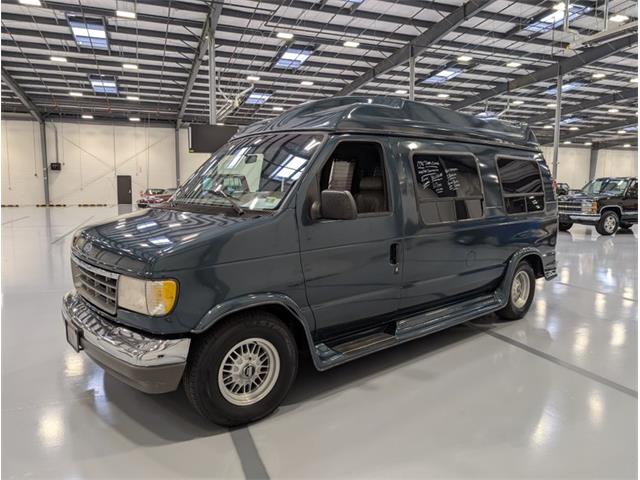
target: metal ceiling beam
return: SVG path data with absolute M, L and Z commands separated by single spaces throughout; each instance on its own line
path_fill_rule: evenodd
M 211 4 L 210 10 L 204 25 L 199 44 L 195 53 L 193 62 L 186 85 L 184 94 L 178 112 L 176 123 L 176 128 L 180 128 L 182 121 L 189 99 L 190 95 L 204 57 L 208 50 L 208 39 L 209 35 L 215 35 L 217 25 L 222 9 L 223 2 L 213 0 Z
M 615 129 L 622 129 L 626 127 L 637 125 L 637 120 L 633 121 L 630 119 L 623 119 L 623 120 L 611 123 L 598 125 L 590 128 L 567 133 L 563 135 L 560 140 L 563 141 L 569 140 L 573 138 L 582 137 L 590 134 L 603 132 Z M 539 139 L 541 144 L 549 144 L 553 140 L 549 137 Z
M 598 107 L 604 105 L 617 103 L 624 100 L 638 98 L 638 90 L 635 88 L 628 88 L 606 95 L 599 95 L 596 99 L 580 103 L 575 105 L 563 106 L 562 113 L 563 116 Z M 532 117 L 528 119 L 528 124 L 533 124 L 549 120 L 553 118 L 554 114 L 550 112 Z
M 502 94 L 514 91 L 525 86 L 552 79 L 561 74 L 565 74 L 587 65 L 607 56 L 614 54 L 623 49 L 631 47 L 637 44 L 637 35 L 629 35 L 598 46 L 586 49 L 574 56 L 565 58 L 550 66 L 516 78 L 497 87 L 489 90 L 480 95 L 474 96 L 453 104 L 450 108 L 456 110 L 478 103 Z
M 419 35 L 413 39 L 407 44 L 366 72 L 359 78 L 345 86 L 337 95 L 347 95 L 353 92 L 377 76 L 390 70 L 408 61 L 412 57 L 416 56 L 440 40 L 446 35 L 457 28 L 466 20 L 474 15 L 478 11 L 492 4 L 495 0 L 469 0 L 425 32 Z
M 593 142 L 592 148 L 595 150 L 600 150 L 610 148 L 620 147 L 626 144 L 629 144 L 637 148 L 638 144 L 637 138 L 629 139 L 625 139 L 617 138 L 619 139 L 604 140 L 596 142 Z
M 28 110 L 35 119 L 40 122 L 43 122 L 44 120 L 41 114 L 36 106 L 23 90 L 12 77 L 6 69 L 3 66 L 1 69 L 1 78 L 5 83 L 18 98 L 21 102 Z

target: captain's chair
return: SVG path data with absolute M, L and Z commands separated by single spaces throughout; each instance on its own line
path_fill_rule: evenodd
M 361 178 L 359 186 L 359 194 L 358 192 L 355 197 L 358 213 L 366 213 L 381 212 L 386 210 L 386 205 L 383 178 L 382 176 L 370 176 Z

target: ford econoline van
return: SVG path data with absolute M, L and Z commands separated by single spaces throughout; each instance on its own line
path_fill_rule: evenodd
M 283 400 L 297 375 L 299 352 L 308 352 L 317 370 L 323 370 L 493 312 L 506 319 L 519 319 L 527 312 L 534 296 L 536 279 L 556 276 L 557 205 L 549 171 L 530 128 L 493 119 L 483 119 L 403 99 L 346 97 L 312 102 L 244 129 L 211 157 L 165 203 L 78 230 L 72 240 L 71 267 L 75 289 L 64 297 L 62 310 L 67 339 L 76 351 L 83 350 L 108 373 L 146 393 L 172 392 L 182 384 L 191 403 L 205 417 L 225 426 L 252 422 L 273 412 Z

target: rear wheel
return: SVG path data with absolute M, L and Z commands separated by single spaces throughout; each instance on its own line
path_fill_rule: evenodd
M 618 230 L 619 226 L 619 217 L 615 212 L 611 211 L 607 211 L 602 214 L 600 219 L 596 225 L 596 230 L 599 234 L 604 235 L 612 235 Z
M 559 222 L 559 230 L 562 231 L 568 231 L 573 225 L 573 223 L 571 222 Z
M 192 404 L 200 414 L 218 424 L 226 426 L 241 425 L 261 419 L 274 411 L 286 396 L 296 376 L 298 364 L 298 354 L 295 339 L 285 324 L 276 316 L 267 312 L 248 312 L 230 317 L 205 336 L 195 339 L 183 380 L 186 394 Z
M 530 264 L 525 261 L 521 261 L 518 265 L 512 278 L 508 304 L 500 310 L 496 312 L 500 317 L 511 320 L 521 319 L 526 314 L 532 302 L 535 291 L 535 274 Z

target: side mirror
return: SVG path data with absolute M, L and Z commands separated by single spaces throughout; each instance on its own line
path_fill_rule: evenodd
M 357 218 L 357 209 L 355 201 L 350 191 L 328 190 L 323 190 L 321 193 L 321 203 L 320 207 L 321 213 L 321 217 L 325 219 L 342 220 L 351 220 Z

